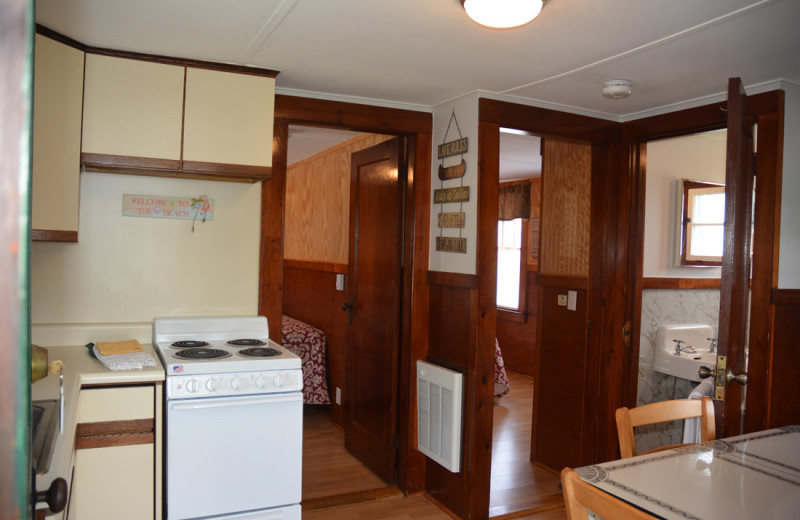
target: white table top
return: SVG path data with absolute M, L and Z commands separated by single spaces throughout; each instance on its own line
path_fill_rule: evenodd
M 583 480 L 656 516 L 668 519 L 763 519 L 799 518 L 800 512 L 800 426 L 789 426 L 705 443 L 680 447 L 665 451 L 579 468 L 575 470 Z

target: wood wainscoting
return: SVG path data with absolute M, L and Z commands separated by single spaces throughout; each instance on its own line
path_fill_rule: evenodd
M 346 387 L 345 372 L 345 356 L 347 321 L 347 313 L 340 309 L 345 300 L 344 291 L 336 291 L 336 275 L 347 273 L 347 265 L 318 262 L 305 262 L 286 260 L 284 264 L 283 297 L 283 310 L 284 314 L 307 323 L 319 329 L 325 334 L 327 342 L 327 365 L 329 389 L 332 401 L 331 412 L 333 420 L 339 425 L 344 425 L 344 411 L 343 406 L 335 404 L 335 388 L 342 388 L 342 396 Z

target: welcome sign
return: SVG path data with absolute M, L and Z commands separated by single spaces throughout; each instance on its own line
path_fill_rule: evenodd
M 214 209 L 214 201 L 203 195 L 197 198 L 189 197 L 173 197 L 149 195 L 123 194 L 123 216 L 194 220 L 213 221 Z

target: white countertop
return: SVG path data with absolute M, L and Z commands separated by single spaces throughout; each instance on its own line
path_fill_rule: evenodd
M 69 483 L 74 450 L 78 395 L 82 386 L 101 385 L 117 385 L 151 383 L 165 380 L 165 374 L 160 361 L 151 344 L 142 344 L 144 351 L 152 355 L 156 360 L 156 366 L 144 368 L 140 370 L 120 371 L 111 371 L 91 355 L 85 346 L 48 347 L 48 361 L 62 360 L 64 367 L 64 415 L 63 434 L 58 435 L 54 444 L 48 473 L 36 476 L 36 490 L 46 490 L 54 479 L 62 477 Z M 32 400 L 59 399 L 59 377 L 55 375 L 48 376 L 32 384 Z

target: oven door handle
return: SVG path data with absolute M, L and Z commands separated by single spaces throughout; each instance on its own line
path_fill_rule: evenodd
M 170 408 L 174 411 L 193 410 L 224 407 L 253 405 L 266 404 L 272 404 L 286 402 L 293 402 L 297 401 L 302 402 L 302 393 L 298 393 L 262 396 L 236 397 L 222 397 L 211 400 L 205 399 L 191 400 L 184 402 L 172 403 Z

